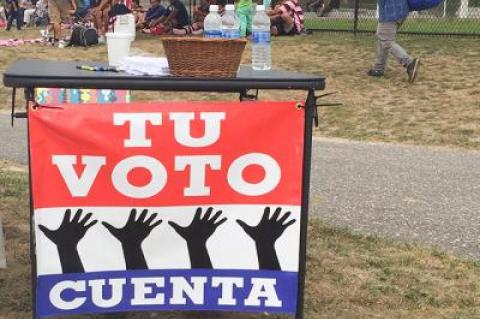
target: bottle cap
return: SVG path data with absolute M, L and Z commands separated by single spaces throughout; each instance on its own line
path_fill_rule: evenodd
M 211 12 L 218 12 L 218 5 L 210 5 L 209 10 Z
M 232 11 L 235 10 L 235 6 L 232 4 L 227 4 L 225 7 L 225 8 L 227 11 L 232 10 Z
M 265 6 L 263 5 L 257 5 L 256 7 L 256 11 L 265 11 Z

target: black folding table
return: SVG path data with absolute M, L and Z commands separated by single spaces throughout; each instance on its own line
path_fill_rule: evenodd
M 25 98 L 27 102 L 34 102 L 34 88 L 57 88 L 114 89 L 191 92 L 224 92 L 239 93 L 241 99 L 257 97 L 247 95 L 248 90 L 304 90 L 307 94 L 305 103 L 298 106 L 305 108 L 303 175 L 301 218 L 300 259 L 299 269 L 298 305 L 295 319 L 303 319 L 303 308 L 306 262 L 306 248 L 308 216 L 309 193 L 313 121 L 318 122 L 315 91 L 325 89 L 325 77 L 318 75 L 311 75 L 281 70 L 255 71 L 249 66 L 241 65 L 235 78 L 196 78 L 165 76 L 136 76 L 121 72 L 86 71 L 77 69 L 78 65 L 91 65 L 92 62 L 31 60 L 20 60 L 11 65 L 3 75 L 4 86 L 13 88 L 12 101 L 12 122 L 14 117 L 27 117 L 25 112 L 15 113 L 15 89 L 22 88 L 25 92 Z

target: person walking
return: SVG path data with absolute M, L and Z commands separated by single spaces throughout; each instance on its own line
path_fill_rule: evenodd
M 368 76 L 380 77 L 384 75 L 387 62 L 388 54 L 391 53 L 403 67 L 405 67 L 409 82 L 414 82 L 417 74 L 420 63 L 420 58 L 411 58 L 405 50 L 398 44 L 395 41 L 398 30 L 406 19 L 409 13 L 409 9 L 407 0 L 378 0 L 378 22 L 376 34 L 377 42 L 377 60 L 373 68 L 368 71 Z

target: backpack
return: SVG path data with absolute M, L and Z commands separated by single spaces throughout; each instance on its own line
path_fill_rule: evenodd
M 96 29 L 92 28 L 88 28 L 82 25 L 74 25 L 72 28 L 72 32 L 69 44 L 67 45 L 72 46 L 82 46 L 87 47 L 89 46 L 98 44 L 98 35 Z
M 418 11 L 430 9 L 437 6 L 443 2 L 445 0 L 408 0 L 409 11 Z

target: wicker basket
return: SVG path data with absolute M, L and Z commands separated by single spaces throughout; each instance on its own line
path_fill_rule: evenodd
M 245 46 L 247 41 L 243 39 L 216 39 L 197 37 L 162 37 L 162 42 L 168 62 L 171 75 L 175 76 L 196 77 L 235 77 L 238 69 Z

